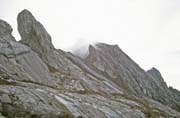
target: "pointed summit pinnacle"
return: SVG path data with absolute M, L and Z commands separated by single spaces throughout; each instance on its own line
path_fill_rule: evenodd
M 19 12 L 17 20 L 18 22 L 18 30 L 23 40 L 24 37 L 25 39 L 27 35 L 31 33 L 33 29 L 33 25 L 36 21 L 32 14 L 31 15 L 31 11 L 30 13 L 29 11 L 25 9 L 26 10 L 23 10 L 20 14 Z
M 41 55 L 48 52 L 52 49 L 54 49 L 54 47 L 51 41 L 51 37 L 50 36 L 46 30 L 40 22 L 38 22 L 32 14 L 32 13 L 25 9 L 26 10 L 24 10 L 18 14 L 17 23 L 18 21 L 18 30 L 21 36 L 21 42 L 26 45 L 27 45 L 33 49 L 36 52 L 40 55 Z

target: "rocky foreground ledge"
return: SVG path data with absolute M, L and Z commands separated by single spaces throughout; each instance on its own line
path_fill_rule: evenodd
M 89 45 L 89 55 L 84 59 L 72 54 L 55 48 L 51 41 L 51 37 L 41 23 L 37 21 L 33 15 L 27 10 L 23 10 L 18 16 L 18 30 L 21 36 L 21 41 L 16 41 L 12 34 L 12 27 L 6 22 L 0 19 L 0 118 L 80 118 L 180 118 L 180 92 L 173 88 L 167 86 L 160 73 L 155 67 L 146 72 L 140 67 L 116 45 L 111 45 L 99 43 L 94 46 Z

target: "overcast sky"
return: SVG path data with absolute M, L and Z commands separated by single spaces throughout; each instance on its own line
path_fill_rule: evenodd
M 20 40 L 19 34 L 17 32 L 17 25 L 16 21 L 17 15 L 21 10 L 26 9 L 30 10 L 34 15 L 45 27 L 50 34 L 53 42 L 56 48 L 59 48 L 67 51 L 71 51 L 82 46 L 86 45 L 90 43 L 99 42 L 103 42 L 113 44 L 118 44 L 121 49 L 122 49 L 145 70 L 155 67 L 159 69 L 168 85 L 172 86 L 180 90 L 180 18 L 180 0 L 0 0 L 0 18 L 5 20 L 14 28 L 13 34 L 17 40 Z

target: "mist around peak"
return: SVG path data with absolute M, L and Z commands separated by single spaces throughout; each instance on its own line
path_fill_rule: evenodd
M 89 52 L 89 46 L 92 45 L 94 46 L 98 43 L 94 41 L 90 41 L 82 38 L 78 40 L 74 45 L 74 46 L 71 47 L 71 52 L 75 55 L 83 59 L 84 59 L 88 56 Z

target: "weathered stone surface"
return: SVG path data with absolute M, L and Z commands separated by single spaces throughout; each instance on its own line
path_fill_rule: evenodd
M 4 94 L 0 96 L 0 101 L 3 103 L 10 103 L 8 104 L 12 103 L 12 102 L 8 95 Z
M 26 46 L 13 41 L 5 42 L 7 41 L 1 42 L 0 40 L 0 53 L 1 55 L 5 55 L 5 56 L 10 58 L 24 53 L 28 53 L 30 51 L 28 47 Z
M 32 14 L 27 10 L 23 10 L 18 16 L 18 30 L 21 36 L 23 42 L 28 45 L 34 50 L 39 52 L 40 53 L 45 53 L 52 49 L 54 49 L 54 46 L 52 45 L 51 38 L 47 31 L 45 29 L 40 22 L 36 21 L 36 20 Z
M 131 59 L 116 45 L 98 44 L 99 45 L 89 47 L 89 54 L 86 59 L 82 59 L 70 53 L 55 49 L 51 41 L 51 37 L 40 22 L 39 23 L 28 10 L 23 10 L 18 16 L 18 30 L 22 38 L 20 42 L 15 41 L 15 40 L 11 33 L 13 29 L 4 21 L 0 20 L 0 117 L 15 118 L 95 118 L 174 118 L 180 118 L 180 113 L 176 110 L 180 109 L 179 104 L 180 92 L 172 87 L 168 88 L 161 75 L 157 69 L 153 68 L 147 72 L 142 69 Z
M 158 71 L 157 69 L 153 67 L 154 68 L 152 68 L 146 72 L 148 73 L 148 74 L 161 83 L 163 83 L 164 82 L 165 83 L 163 79 L 160 72 L 159 73 L 159 69 Z
M 17 19 L 18 23 L 18 30 L 22 38 L 20 42 L 31 47 L 33 51 L 35 51 L 50 68 L 54 68 L 56 70 L 67 70 L 68 64 L 69 66 L 71 62 L 69 62 L 62 54 L 65 52 L 55 50 L 55 49 L 51 41 L 51 37 L 50 36 L 41 23 L 37 21 L 31 13 L 27 10 L 24 10 L 20 13 L 19 14 Z
M 69 112 L 64 105 L 58 102 L 57 101 L 54 96 L 54 95 L 49 93 L 46 91 L 39 89 L 28 88 L 12 86 L 1 86 L 0 89 L 0 91 L 4 89 L 8 91 L 9 93 L 9 97 L 4 93 L 3 92 L 3 96 L 0 97 L 1 98 L 2 106 L 2 113 L 6 114 L 7 117 L 14 118 L 14 117 L 21 118 L 28 118 L 34 115 L 42 117 L 43 115 L 47 115 L 46 118 L 50 118 L 51 118 L 50 114 L 54 115 L 55 118 L 58 118 L 59 114 L 63 112 Z M 9 99 L 4 99 L 7 98 Z M 48 116 L 49 114 L 49 117 Z
M 162 97 L 158 100 L 161 102 L 165 104 L 170 104 L 168 105 L 174 108 L 179 111 L 180 111 L 180 93 L 179 91 L 172 88 L 173 87 L 168 87 L 166 83 L 162 77 L 160 71 L 155 68 L 153 66 L 153 68 L 147 71 L 147 74 L 153 78 L 151 79 L 154 79 L 159 88 L 154 89 L 157 91 L 162 91 L 157 94 Z M 162 90 L 159 90 L 160 89 Z
M 7 56 L 8 57 L 13 57 L 13 56 L 28 52 L 29 50 L 30 49 L 26 46 L 20 44 L 16 42 L 15 41 L 15 40 L 11 33 L 12 33 L 12 29 L 10 25 L 4 21 L 2 20 L 0 20 L 0 54 L 3 55 Z
M 12 33 L 12 29 L 10 25 L 6 22 L 0 19 L 0 35 L 1 37 L 5 35 L 10 34 Z
M 13 36 L 11 35 L 12 31 L 12 29 L 10 25 L 6 22 L 0 19 L 0 42 L 6 42 L 8 39 L 8 41 L 13 40 L 15 40 Z M 2 46 L 1 44 L 0 47 Z
M 157 69 L 153 68 L 149 71 L 147 73 L 141 68 L 129 57 L 116 45 L 111 45 L 100 43 L 99 43 L 94 46 L 95 47 L 91 46 L 89 48 L 89 54 L 86 59 L 86 62 L 94 67 L 95 67 L 106 75 L 114 82 L 125 90 L 139 96 L 147 96 L 152 98 L 165 104 L 168 104 L 177 108 L 176 106 L 179 105 L 172 95 L 172 94 L 169 90 L 160 73 Z

